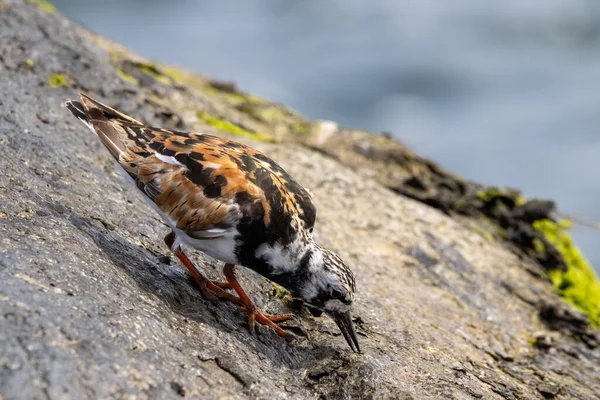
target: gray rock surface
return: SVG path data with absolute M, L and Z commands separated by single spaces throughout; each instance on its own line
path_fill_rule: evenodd
M 168 228 L 114 170 L 114 163 L 99 141 L 66 111 L 61 103 L 83 91 L 152 124 L 181 127 L 226 135 L 254 132 L 236 118 L 240 111 L 210 91 L 195 91 L 150 70 L 126 71 L 114 68 L 116 50 L 140 67 L 146 61 L 97 37 L 64 18 L 21 0 L 0 0 L 0 282 L 0 399 L 163 398 L 252 398 L 545 399 L 596 399 L 600 392 L 600 347 L 582 315 L 562 303 L 539 265 L 530 259 L 522 258 L 458 220 L 394 192 L 310 146 L 285 141 L 276 143 L 237 137 L 266 152 L 313 192 L 319 212 L 315 235 L 354 266 L 358 288 L 356 315 L 363 354 L 352 354 L 332 321 L 313 317 L 300 308 L 297 319 L 287 325 L 300 339 L 290 345 L 260 326 L 253 335 L 246 328 L 244 316 L 232 305 L 204 300 L 188 274 L 161 243 Z M 241 271 L 242 280 L 257 303 L 269 312 L 287 311 L 287 306 L 272 290 L 271 283 L 249 271 Z M 194 259 L 211 277 L 220 277 L 220 263 L 194 252 Z M 222 116 L 218 123 L 204 114 Z

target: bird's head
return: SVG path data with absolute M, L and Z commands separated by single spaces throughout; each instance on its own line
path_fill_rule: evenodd
M 313 313 L 317 315 L 323 312 L 327 314 L 336 322 L 348 344 L 356 352 L 361 352 L 352 320 L 351 314 L 355 290 L 355 280 L 352 271 L 344 261 L 334 253 L 324 248 L 316 247 L 312 253 L 308 264 L 309 278 L 301 291 L 301 295 L 308 304 Z

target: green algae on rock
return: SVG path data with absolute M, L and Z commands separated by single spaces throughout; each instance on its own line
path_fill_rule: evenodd
M 156 80 L 164 84 L 171 85 L 176 81 L 168 75 L 164 73 L 160 70 L 154 64 L 150 63 L 138 63 L 136 66 L 144 73 L 152 77 Z
M 303 305 L 303 300 L 299 298 L 293 297 L 291 293 L 285 288 L 275 283 L 272 283 L 271 289 L 269 292 L 269 296 L 281 299 L 288 307 L 296 311 L 300 310 Z
M 590 324 L 595 328 L 600 329 L 600 283 L 592 267 L 572 240 L 568 230 L 572 224 L 568 219 L 556 222 L 549 217 L 554 208 L 553 204 L 537 200 L 527 200 L 518 190 L 508 190 L 491 187 L 479 192 L 478 196 L 486 205 L 487 215 L 497 218 L 500 227 L 499 231 L 501 237 L 506 238 L 510 235 L 519 237 L 518 245 L 527 254 L 535 258 L 545 266 L 548 275 L 564 300 L 588 316 Z M 530 227 L 539 233 L 531 232 Z
M 207 124 L 213 126 L 218 129 L 222 131 L 230 133 L 234 135 L 265 142 L 272 142 L 273 140 L 271 137 L 255 132 L 249 130 L 239 125 L 221 118 L 214 116 L 202 111 L 198 111 L 196 116 Z
M 55 75 L 51 75 L 48 79 L 48 85 L 53 88 L 65 87 L 68 83 L 68 80 L 66 76 L 62 74 L 53 74 Z
M 592 326 L 600 330 L 600 284 L 594 271 L 579 249 L 573 242 L 567 230 L 572 224 L 567 220 L 563 220 L 558 223 L 549 219 L 534 221 L 533 226 L 545 235 L 548 241 L 556 247 L 563 257 L 567 266 L 566 270 L 553 269 L 548 272 L 556 288 L 561 294 L 565 300 L 587 315 Z
M 137 85 L 138 81 L 136 78 L 122 70 L 123 69 L 115 69 L 115 70 L 119 77 L 124 81 L 129 83 L 133 85 Z
M 51 14 L 55 14 L 57 13 L 57 9 L 56 8 L 53 4 L 48 1 L 44 0 L 26 0 L 30 3 L 33 4 L 46 12 Z
M 521 195 L 520 191 L 512 189 L 502 189 L 495 187 L 488 187 L 484 190 L 482 190 L 476 194 L 482 201 L 490 203 L 495 201 L 497 199 L 510 199 L 517 207 L 524 204 L 528 201 Z

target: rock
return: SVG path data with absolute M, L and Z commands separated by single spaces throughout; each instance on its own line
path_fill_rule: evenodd
M 356 131 L 331 132 L 312 144 L 304 145 L 302 135 L 310 135 L 312 122 L 280 106 L 238 92 L 233 84 L 217 86 L 212 80 L 168 67 L 157 66 L 57 15 L 26 1 L 1 0 L 0 15 L 0 282 L 0 399 L 64 398 L 322 398 L 483 399 L 599 398 L 600 350 L 585 319 L 562 303 L 538 262 L 510 251 L 502 242 L 487 240 L 449 207 L 446 214 L 427 206 L 437 196 L 418 196 L 434 186 L 445 188 L 450 206 L 453 194 L 473 188 L 385 136 L 372 136 Z M 315 236 L 354 265 L 358 288 L 356 318 L 363 354 L 352 354 L 331 319 L 314 317 L 305 309 L 295 310 L 299 317 L 288 326 L 300 338 L 290 345 L 260 326 L 253 335 L 247 330 L 244 316 L 232 305 L 204 300 L 185 269 L 171 259 L 161 240 L 168 229 L 124 180 L 115 174 L 113 161 L 98 140 L 61 106 L 81 90 L 152 124 L 204 131 L 243 140 L 271 155 L 313 192 L 319 213 Z M 257 303 L 269 312 L 287 311 L 268 281 L 249 271 L 241 271 L 242 280 Z M 220 263 L 195 252 L 195 262 L 212 277 L 219 277 Z M 418 160 L 413 171 L 391 168 L 383 183 L 380 173 L 385 164 L 410 159 Z M 353 153 L 335 152 L 330 144 L 346 137 Z M 552 329 L 552 341 L 535 347 L 536 336 Z M 413 178 L 407 189 L 389 190 L 390 185 Z M 351 158 L 361 152 L 361 160 Z

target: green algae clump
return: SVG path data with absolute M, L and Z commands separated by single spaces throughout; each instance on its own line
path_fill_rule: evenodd
M 53 88 L 65 87 L 68 83 L 68 80 L 66 76 L 61 74 L 54 74 L 56 75 L 51 75 L 48 80 L 48 85 Z
M 480 199 L 487 203 L 493 202 L 497 199 L 511 199 L 516 206 L 524 205 L 527 201 L 527 199 L 521 195 L 519 191 L 506 189 L 501 189 L 494 187 L 490 187 L 485 190 L 478 192 L 477 195 Z
M 216 117 L 205 112 L 199 111 L 197 113 L 197 117 L 206 123 L 222 131 L 234 134 L 235 135 L 249 138 L 260 141 L 267 142 L 271 142 L 274 140 L 270 137 L 256 132 L 250 131 L 240 126 L 226 120 Z
M 590 264 L 584 257 L 581 252 L 573 242 L 567 230 L 572 224 L 567 219 L 557 223 L 549 219 L 534 221 L 533 226 L 545 235 L 546 239 L 557 248 L 563 257 L 567 266 L 567 271 L 562 271 L 557 269 L 549 271 L 549 275 L 555 287 L 561 294 L 565 300 L 587 315 L 593 327 L 600 329 L 600 283 Z
M 45 0 L 28 0 L 28 2 L 38 7 L 46 12 L 50 14 L 56 14 L 57 10 L 55 6 L 51 3 Z
M 292 295 L 287 289 L 275 283 L 272 283 L 272 287 L 269 293 L 271 297 L 282 299 L 285 305 L 293 309 L 297 310 L 301 308 L 304 303 L 302 299 L 294 297 Z
M 138 80 L 136 78 L 122 70 L 123 69 L 115 69 L 115 70 L 117 74 L 122 80 L 131 84 L 136 85 L 138 84 Z
M 176 82 L 180 83 L 184 81 L 186 77 L 185 73 L 180 69 L 176 67 L 166 65 L 161 67 L 163 73 L 168 76 Z
M 151 77 L 155 80 L 166 85 L 172 85 L 175 80 L 169 76 L 165 74 L 160 70 L 153 64 L 149 63 L 137 63 L 137 68 L 145 74 Z

